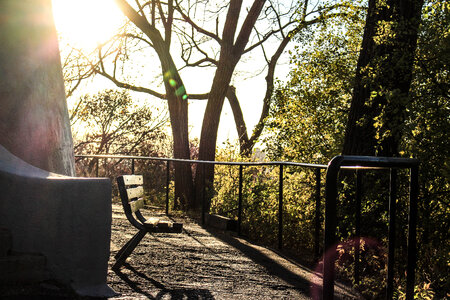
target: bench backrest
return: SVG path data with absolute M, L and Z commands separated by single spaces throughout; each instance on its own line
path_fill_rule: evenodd
M 120 195 L 122 203 L 127 219 L 137 228 L 141 229 L 143 225 L 142 225 L 146 220 L 140 212 L 140 209 L 144 207 L 144 202 L 143 175 L 122 175 L 117 178 L 117 182 Z M 133 212 L 136 215 L 137 219 L 133 216 Z

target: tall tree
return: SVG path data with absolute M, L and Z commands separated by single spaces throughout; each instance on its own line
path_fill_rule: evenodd
M 322 163 L 326 164 L 333 157 L 341 152 L 343 141 L 343 134 L 350 104 L 353 81 L 364 27 L 365 9 L 355 9 L 354 13 L 319 24 L 312 31 L 310 36 L 304 36 L 302 46 L 292 51 L 289 78 L 288 82 L 280 82 L 273 97 L 273 101 L 267 121 L 267 129 L 264 134 L 264 145 L 271 160 L 284 160 Z
M 402 140 L 400 149 L 424 162 L 427 166 L 421 168 L 419 212 L 419 233 L 418 238 L 421 245 L 418 257 L 418 281 L 432 282 L 431 287 L 436 292 L 435 299 L 446 298 L 445 292 L 450 290 L 450 266 L 443 261 L 447 261 L 450 253 L 450 244 L 443 245 L 442 241 L 449 240 L 450 214 L 450 72 L 450 37 L 449 33 L 450 15 L 450 2 L 443 0 L 426 0 L 424 7 L 422 21 L 422 29 L 419 34 L 418 46 L 413 83 L 411 87 L 413 100 L 408 107 L 407 134 Z
M 146 2 L 141 6 L 137 0 L 138 10 L 135 10 L 126 0 L 116 0 L 117 4 L 124 14 L 148 39 L 158 57 L 161 67 L 161 74 L 164 79 L 165 95 L 161 97 L 167 99 L 169 109 L 173 138 L 173 147 L 174 157 L 186 159 L 190 158 L 189 148 L 188 127 L 188 106 L 185 88 L 174 61 L 170 52 L 174 14 L 174 0 L 169 0 L 167 4 L 166 12 L 163 10 L 161 2 L 157 1 Z M 175 191 L 176 197 L 184 206 L 193 196 L 192 174 L 189 164 L 175 163 Z M 163 26 L 164 35 L 156 28 L 157 23 L 156 14 L 158 13 Z M 100 67 L 95 71 L 107 77 L 109 76 L 106 72 L 102 62 L 100 62 Z M 150 10 L 150 21 L 146 16 L 144 10 L 147 6 Z M 117 86 L 127 87 L 127 84 L 123 85 L 117 82 Z
M 356 77 L 348 120 L 346 128 L 342 154 L 361 155 L 394 156 L 398 154 L 398 146 L 401 138 L 407 102 L 411 101 L 408 94 L 411 85 L 413 64 L 421 15 L 423 0 L 369 0 L 369 4 L 361 51 L 358 62 Z
M 443 0 L 427 0 L 424 5 L 414 65 L 413 78 L 409 93 L 412 100 L 407 103 L 405 127 L 399 147 L 400 155 L 416 157 L 427 165 L 421 169 L 418 233 L 417 237 L 420 245 L 417 268 L 417 286 L 421 287 L 419 298 L 429 297 L 444 298 L 450 282 L 448 279 L 449 269 L 445 262 L 449 255 L 449 246 L 441 244 L 443 240 L 448 240 L 450 219 L 446 217 L 450 212 L 450 112 L 450 39 L 448 28 L 450 21 L 450 2 Z M 315 161 L 323 157 L 323 164 L 342 151 L 342 141 L 350 103 L 355 73 L 364 26 L 364 19 L 352 18 L 344 30 L 335 27 L 328 33 L 324 30 L 314 30 L 314 34 L 320 37 L 313 39 L 310 47 L 305 43 L 297 51 L 293 51 L 290 81 L 277 89 L 271 111 L 268 125 L 266 145 L 271 159 L 284 159 L 302 161 Z M 365 178 L 365 182 L 374 182 L 366 186 L 366 190 L 375 187 L 376 193 L 366 193 L 370 199 L 365 206 L 365 234 L 381 237 L 384 233 L 371 231 L 386 226 L 386 219 L 379 218 L 385 214 L 386 204 L 379 185 L 374 183 L 379 180 L 379 176 L 371 180 L 369 172 Z M 374 298 L 377 293 L 384 293 L 383 285 L 367 287 L 368 281 L 362 280 L 364 284 L 359 286 L 368 298 Z M 340 222 L 340 233 L 351 235 L 353 224 L 344 218 Z M 354 198 L 349 198 L 347 214 L 353 214 Z M 346 199 L 342 196 L 339 208 L 344 213 Z M 400 204 L 406 198 L 407 193 L 399 197 Z M 341 26 L 347 23 L 343 20 L 337 20 Z
M 46 170 L 67 175 L 75 175 L 72 139 L 62 76 L 57 36 L 53 20 L 50 0 L 17 1 L 11 0 L 0 1 L 0 144 L 17 156 L 31 164 Z
M 136 1 L 132 4 L 125 0 L 115 0 L 132 25 L 128 27 L 110 43 L 103 45 L 95 59 L 89 62 L 92 72 L 104 76 L 120 87 L 146 93 L 168 101 L 174 141 L 174 157 L 179 158 L 189 158 L 187 111 L 187 98 L 186 89 L 182 80 L 182 73 L 191 76 L 195 72 L 207 72 L 212 80 L 204 85 L 206 92 L 188 95 L 190 100 L 207 100 L 203 123 L 200 143 L 199 160 L 214 160 L 218 127 L 225 97 L 228 97 L 234 114 L 242 153 L 250 153 L 264 126 L 264 121 L 269 109 L 273 86 L 275 67 L 286 47 L 295 35 L 311 25 L 343 13 L 339 10 L 350 5 L 345 1 L 311 5 L 308 1 L 287 3 L 274 1 L 254 0 L 248 5 L 240 0 L 234 0 L 224 3 L 201 1 L 169 1 L 165 3 L 158 1 Z M 237 64 L 246 56 L 256 51 L 262 51 L 266 62 L 267 82 L 260 121 L 249 138 L 239 100 L 231 83 L 238 73 Z M 142 59 L 152 59 L 149 49 L 153 49 L 160 64 L 158 77 L 164 79 L 164 92 L 158 92 L 157 87 L 148 85 L 149 80 L 130 79 L 130 66 L 142 65 Z M 188 164 L 179 164 L 175 174 L 176 195 L 185 200 L 192 199 L 192 177 Z M 195 178 L 198 183 L 203 183 L 203 168 L 198 168 Z M 207 182 L 212 180 L 213 168 L 207 168 Z M 197 189 L 197 199 L 201 199 L 201 189 Z M 136 52 L 141 60 L 132 58 Z M 190 203 L 194 206 L 199 206 L 199 201 Z M 78 72 L 84 76 L 89 73 Z M 181 66 L 176 68 L 176 61 Z

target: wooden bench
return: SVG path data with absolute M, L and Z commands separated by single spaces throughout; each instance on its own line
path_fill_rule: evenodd
M 174 223 L 166 221 L 162 221 L 157 218 L 145 218 L 139 210 L 144 207 L 144 202 L 143 175 L 124 175 L 118 177 L 117 181 L 120 195 L 125 214 L 129 222 L 139 230 L 118 252 L 115 256 L 116 261 L 112 269 L 118 269 L 124 263 L 128 256 L 132 253 L 144 236 L 148 233 L 182 233 L 183 223 Z

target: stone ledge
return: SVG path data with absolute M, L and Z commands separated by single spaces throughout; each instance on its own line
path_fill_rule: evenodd
M 210 214 L 206 213 L 205 216 L 205 222 L 207 226 L 209 226 L 222 230 L 227 231 L 225 230 L 232 231 L 236 231 L 237 229 L 237 221 L 230 218 L 215 214 Z

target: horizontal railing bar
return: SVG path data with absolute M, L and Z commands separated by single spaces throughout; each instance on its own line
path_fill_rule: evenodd
M 410 168 L 419 165 L 419 159 L 410 158 L 388 157 L 359 156 L 346 156 L 344 155 L 340 164 L 341 168 L 350 166 L 353 168 L 374 168 L 372 167 L 381 168 Z
M 293 162 L 278 161 L 270 162 L 235 162 L 213 161 L 182 159 L 154 157 L 139 156 L 117 155 L 101 155 L 74 155 L 78 158 L 99 158 L 122 159 L 136 159 L 145 160 L 168 161 L 174 162 L 197 163 L 205 164 L 224 165 L 263 166 L 275 165 L 296 166 L 311 168 L 327 169 L 328 165 Z M 418 159 L 402 158 L 372 157 L 356 156 L 343 156 L 344 158 L 341 167 L 343 169 L 371 169 L 375 170 L 378 169 L 383 170 L 391 168 L 401 168 L 410 167 L 418 164 Z
M 306 167 L 315 168 L 326 169 L 328 165 L 291 162 L 278 161 L 272 162 L 234 162 L 212 161 L 197 160 L 183 159 L 167 158 L 155 157 L 137 156 L 115 155 L 75 155 L 75 157 L 80 158 L 100 158 L 123 159 L 135 159 L 148 160 L 169 161 L 174 162 L 197 163 L 207 164 L 222 165 L 243 165 L 247 166 L 270 165 L 285 165 Z

